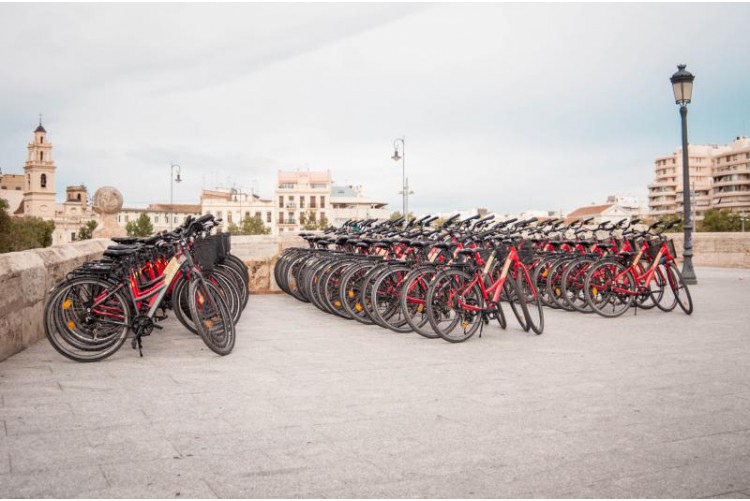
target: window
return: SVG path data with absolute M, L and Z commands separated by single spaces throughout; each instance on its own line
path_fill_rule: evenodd
M 73 232 L 71 234 L 71 241 L 75 241 L 76 239 L 76 234 L 77 233 Z
M 39 152 L 39 158 L 40 162 L 44 161 L 44 152 Z
M 81 201 L 81 194 L 79 194 L 81 193 L 77 194 L 77 201 Z
M 249 219 L 250 215 L 249 211 L 246 211 L 244 217 Z M 261 218 L 260 217 L 260 213 L 256 213 L 257 217 Z
M 279 224 L 283 224 L 284 222 L 284 214 L 283 212 L 279 212 L 279 216 L 278 220 Z
M 156 216 L 153 217 L 154 223 L 158 224 L 159 222 L 159 216 L 154 215 Z
M 284 204 L 284 198 L 283 196 L 279 196 L 279 208 L 283 208 Z
M 321 196 L 320 199 L 320 206 L 322 208 L 320 209 L 325 208 L 325 196 Z
M 222 219 L 223 212 L 221 211 L 217 211 L 217 217 L 218 219 Z
M 40 177 L 41 182 L 41 186 L 42 188 L 46 188 L 47 184 L 47 179 L 46 174 L 41 174 L 41 179 Z
M 262 215 L 261 217 L 261 212 L 256 212 L 254 217 L 259 220 L 263 220 L 261 219 Z M 249 217 L 249 213 L 247 216 Z
M 316 199 L 316 197 L 314 196 L 310 196 L 310 208 L 317 208 Z
M 281 189 L 291 189 L 295 188 L 295 184 L 289 183 L 283 183 L 279 185 L 280 190 Z
M 125 223 L 128 223 L 129 221 L 129 215 L 125 215 Z
M 304 196 L 300 196 L 300 208 L 303 209 L 305 208 L 305 198 Z
M 121 222 L 121 215 L 118 214 L 118 218 L 117 219 L 118 223 Z
M 232 223 L 233 221 L 233 215 L 231 211 L 230 210 L 227 214 L 227 221 L 228 223 Z
M 272 214 L 271 212 L 267 212 L 266 215 L 266 221 L 267 223 L 271 223 L 272 221 Z

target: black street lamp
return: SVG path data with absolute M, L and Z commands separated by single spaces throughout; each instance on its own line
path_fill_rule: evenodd
M 684 259 L 682 271 L 683 279 L 687 284 L 697 284 L 697 279 L 692 262 L 693 250 L 692 234 L 694 221 L 692 220 L 690 193 L 689 160 L 687 126 L 687 104 L 691 102 L 694 77 L 690 72 L 686 71 L 686 65 L 680 64 L 677 72 L 673 74 L 670 80 L 672 84 L 676 104 L 680 106 L 682 134 L 682 161 L 683 195 L 684 244 Z
M 173 163 L 170 167 L 170 200 L 169 225 L 170 229 L 173 229 L 174 217 L 173 190 L 174 186 L 174 182 L 180 183 L 182 181 L 181 176 L 181 166 Z M 176 169 L 177 173 L 176 178 L 174 173 Z

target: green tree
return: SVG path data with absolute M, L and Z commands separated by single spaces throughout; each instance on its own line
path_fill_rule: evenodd
M 11 252 L 11 242 L 12 220 L 10 216 L 6 211 L 9 207 L 7 200 L 0 198 L 0 253 Z
M 729 209 L 710 209 L 705 214 L 702 222 L 700 226 L 701 231 L 710 232 L 732 232 L 741 231 L 741 219 L 739 214 L 731 212 Z
M 438 219 L 432 222 L 431 225 L 432 228 L 439 228 L 445 223 L 446 219 L 447 218 L 438 218 Z
M 307 214 L 303 213 L 300 214 L 300 224 L 303 229 L 307 231 L 311 231 L 319 229 L 319 223 L 320 222 L 316 221 L 315 214 L 311 209 Z
M 239 234 L 244 235 L 265 235 L 270 233 L 270 229 L 265 226 L 260 218 L 256 217 L 249 218 L 245 218 L 242 222 Z
M 154 231 L 151 221 L 147 214 L 143 213 L 134 221 L 128 222 L 126 225 L 126 231 L 128 236 L 145 237 L 152 235 Z
M 329 222 L 326 216 L 322 215 L 319 220 L 318 222 L 317 229 L 322 230 L 324 230 L 328 228 L 329 224 Z
M 669 229 L 666 233 L 679 233 L 684 231 L 684 221 L 680 221 L 680 223 Z M 662 223 L 669 223 L 675 220 L 677 218 L 674 216 L 662 216 L 657 219 Z M 647 225 L 653 224 L 649 221 L 643 221 L 643 224 L 649 224 Z M 659 231 L 659 228 L 656 229 Z
M 241 234 L 241 230 L 238 225 L 234 224 L 236 223 L 230 222 L 227 227 L 227 231 L 232 235 L 239 235 Z
M 87 240 L 93 238 L 93 232 L 99 224 L 95 220 L 90 220 L 84 224 L 79 230 L 76 236 L 77 240 Z
M 399 211 L 395 211 L 391 213 L 389 219 L 393 221 L 394 220 L 396 220 L 402 217 L 402 213 Z

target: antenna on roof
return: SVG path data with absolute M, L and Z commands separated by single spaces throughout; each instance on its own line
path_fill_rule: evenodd
M 39 126 L 42 126 L 42 113 L 39 113 Z

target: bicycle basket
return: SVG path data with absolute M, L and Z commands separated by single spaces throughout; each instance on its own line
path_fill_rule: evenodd
M 674 243 L 674 242 L 671 238 L 667 240 L 667 245 L 669 252 L 672 257 L 672 258 L 677 259 L 677 255 L 676 250 Z
M 193 245 L 192 252 L 194 261 L 198 264 L 203 271 L 208 272 L 213 271 L 215 264 L 218 259 L 217 245 L 214 241 L 207 238 L 196 239 Z
M 531 264 L 535 257 L 536 253 L 533 243 L 528 241 L 525 241 L 519 245 L 518 250 L 519 259 L 525 264 Z
M 661 247 L 661 241 L 659 240 L 651 240 L 648 244 L 648 252 L 652 259 L 655 258 L 659 251 Z
M 229 251 L 229 238 L 230 234 L 226 233 L 219 233 L 221 234 L 211 235 L 205 239 L 211 241 L 216 248 L 217 260 L 221 263 L 225 258 Z

